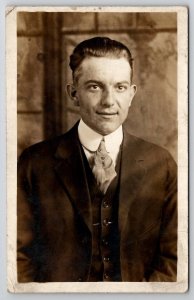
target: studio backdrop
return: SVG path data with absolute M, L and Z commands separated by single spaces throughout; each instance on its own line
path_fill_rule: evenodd
M 79 118 L 79 109 L 73 105 L 66 92 L 66 84 L 72 80 L 69 65 L 69 57 L 74 47 L 82 40 L 96 36 L 106 36 L 124 43 L 131 50 L 134 61 L 134 76 L 133 81 L 137 86 L 137 92 L 129 112 L 126 124 L 130 133 L 162 146 L 168 150 L 177 161 L 177 22 L 176 13 L 172 12 L 150 13 L 81 12 L 19 12 L 17 18 L 17 52 L 18 56 L 17 63 L 17 71 L 18 83 L 17 87 L 18 131 L 18 155 L 28 146 L 40 141 L 66 132 Z

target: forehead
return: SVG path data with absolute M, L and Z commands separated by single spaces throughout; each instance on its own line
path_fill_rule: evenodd
M 111 79 L 115 81 L 130 80 L 131 72 L 131 68 L 129 63 L 126 58 L 122 57 L 123 58 L 107 57 L 86 57 L 82 62 L 78 68 L 75 73 L 75 77 L 80 80 L 104 80 L 102 81 Z

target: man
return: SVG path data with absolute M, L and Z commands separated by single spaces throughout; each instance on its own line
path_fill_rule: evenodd
M 176 281 L 177 259 L 177 213 L 176 190 L 176 166 L 168 151 L 129 134 L 122 125 L 127 117 L 128 111 L 136 91 L 136 86 L 132 83 L 133 61 L 129 49 L 119 42 L 103 37 L 97 37 L 82 42 L 75 49 L 70 58 L 70 65 L 73 75 L 73 83 L 67 85 L 67 90 L 74 103 L 79 106 L 81 119 L 69 132 L 52 140 L 39 143 L 25 150 L 19 159 L 18 170 L 18 282 L 107 281 Z

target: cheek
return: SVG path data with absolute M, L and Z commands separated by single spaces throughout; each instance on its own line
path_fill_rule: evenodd
M 91 100 L 85 99 L 84 101 L 80 101 L 80 112 L 82 112 L 86 114 L 91 114 L 95 109 L 95 108 Z
M 80 106 L 80 109 L 83 110 L 90 111 L 95 110 L 95 108 L 98 103 L 98 97 L 95 96 L 97 95 L 91 95 L 85 94 L 78 98 Z
M 127 113 L 131 103 L 130 99 L 130 95 L 128 95 L 120 99 L 120 101 L 118 103 L 119 106 L 121 111 L 124 112 L 126 112 Z

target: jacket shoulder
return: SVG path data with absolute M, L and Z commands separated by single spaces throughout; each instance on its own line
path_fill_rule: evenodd
M 65 144 L 66 143 L 70 140 L 74 138 L 76 133 L 76 128 L 75 126 L 72 128 L 67 132 L 59 136 L 57 136 L 53 138 L 39 142 L 30 146 L 24 150 L 21 154 L 19 158 L 19 162 L 25 160 L 35 160 L 35 161 L 39 160 L 44 161 L 44 159 L 48 160 L 48 158 L 53 156 L 53 155 L 56 151 L 58 147 L 61 143 Z
M 127 141 L 132 144 L 135 154 L 136 157 L 143 157 L 153 161 L 156 160 L 158 161 L 163 160 L 170 160 L 174 161 L 174 159 L 168 150 L 161 146 L 133 135 L 126 132 L 125 135 Z

